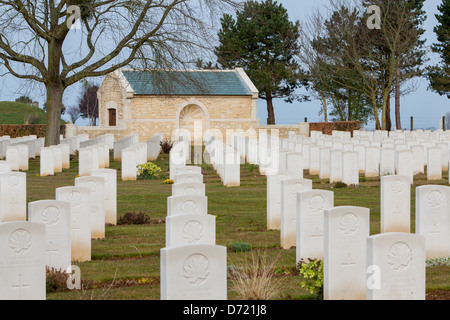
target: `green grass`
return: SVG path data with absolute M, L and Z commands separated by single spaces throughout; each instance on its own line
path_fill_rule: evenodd
M 27 104 L 19 102 L 14 102 L 4 101 L 0 103 L 0 124 L 25 124 L 25 121 L 29 119 L 30 115 L 34 119 L 33 123 L 38 124 L 45 124 L 45 120 L 46 116 L 45 111 L 37 107 Z
M 92 262 L 75 263 L 81 268 L 81 275 L 86 287 L 83 291 L 70 291 L 47 294 L 48 300 L 67 299 L 113 299 L 156 300 L 160 299 L 160 285 L 159 281 L 160 269 L 159 250 L 165 246 L 165 223 L 155 223 L 166 218 L 166 198 L 171 195 L 171 185 L 163 184 L 163 180 L 120 181 L 120 163 L 111 161 L 110 168 L 118 169 L 118 200 L 117 204 L 119 217 L 127 212 L 144 213 L 150 217 L 151 224 L 106 226 L 106 239 L 92 241 Z M 310 299 L 311 295 L 299 285 L 302 279 L 296 268 L 295 247 L 285 251 L 280 248 L 280 231 L 267 231 L 266 222 L 266 177 L 259 175 L 259 171 L 246 165 L 241 165 L 241 187 L 225 188 L 211 166 L 204 165 L 204 179 L 208 201 L 208 213 L 216 216 L 216 243 L 227 247 L 227 263 L 229 267 L 238 265 L 244 256 L 259 249 L 273 259 L 277 258 L 276 267 L 288 269 L 288 274 L 278 276 L 283 283 L 283 291 L 277 299 Z M 348 205 L 361 206 L 370 208 L 370 234 L 380 233 L 380 186 L 379 179 L 368 179 L 356 188 L 335 188 L 325 180 L 321 180 L 305 171 L 305 178 L 313 179 L 313 189 L 326 189 L 334 191 L 335 206 Z M 78 172 L 77 158 L 71 160 L 71 168 L 50 177 L 39 177 L 39 158 L 31 161 L 27 172 L 27 200 L 31 201 L 55 198 L 55 188 L 74 184 L 74 179 Z M 450 266 L 440 266 L 427 268 L 427 291 L 439 290 L 450 291 Z M 415 187 L 427 183 L 425 175 L 415 176 L 415 181 L 411 189 L 411 232 L 414 232 Z M 162 153 L 160 158 L 153 162 L 162 168 L 162 173 L 168 177 L 168 155 Z M 251 250 L 246 252 L 235 252 L 232 246 L 237 243 L 245 243 L 251 245 Z M 448 185 L 448 173 L 444 173 L 444 179 L 432 183 Z M 236 293 L 229 289 L 227 299 L 239 299 Z M 139 283 L 140 279 L 146 279 L 145 283 Z
M 4 101 L 0 101 L 0 124 L 25 124 L 27 120 L 29 124 L 46 124 L 46 112 L 42 109 L 25 103 L 17 102 Z M 61 120 L 62 125 L 65 121 Z

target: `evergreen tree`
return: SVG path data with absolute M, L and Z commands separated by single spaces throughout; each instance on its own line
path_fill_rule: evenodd
M 433 30 L 437 36 L 438 43 L 432 45 L 432 51 L 439 54 L 441 61 L 440 65 L 432 67 L 428 69 L 428 76 L 430 83 L 430 88 L 441 95 L 446 95 L 450 100 L 450 0 L 443 0 L 442 4 L 438 8 L 441 14 L 435 15 L 439 23 Z
M 290 22 L 286 9 L 275 1 L 271 0 L 266 0 L 262 2 L 252 1 L 246 2 L 242 10 L 236 12 L 236 20 L 228 13 L 221 18 L 221 29 L 218 33 L 220 44 L 215 50 L 219 64 L 224 68 L 242 67 L 246 72 L 259 91 L 259 98 L 266 100 L 268 115 L 267 124 L 275 124 L 275 117 L 273 103 L 273 99 L 280 98 L 288 102 L 305 99 L 306 98 L 294 93 L 296 89 L 306 84 L 303 72 L 295 59 L 299 51 L 298 39 L 299 35 L 299 22 Z

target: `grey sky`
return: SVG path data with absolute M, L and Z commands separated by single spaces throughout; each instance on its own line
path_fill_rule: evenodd
M 402 129 L 409 128 L 410 124 L 410 117 L 414 116 L 414 128 L 421 128 L 438 127 L 441 116 L 450 111 L 450 101 L 444 96 L 440 96 L 436 93 L 427 90 L 428 83 L 427 79 L 418 79 L 419 84 L 417 90 L 401 98 L 401 111 Z M 274 103 L 276 124 L 295 124 L 303 121 L 306 116 L 309 122 L 323 121 L 323 115 L 319 117 L 320 102 L 316 100 L 309 102 L 295 102 L 290 104 L 276 99 Z M 13 101 L 21 95 L 26 94 L 39 102 L 41 107 L 44 102 L 45 92 L 42 87 L 25 86 L 23 82 L 11 77 L 2 77 L 0 81 L 0 101 Z M 290 19 L 304 21 L 307 15 L 318 8 L 322 11 L 326 11 L 325 6 L 329 4 L 329 0 L 278 0 L 288 11 Z M 425 10 L 427 14 L 427 19 L 424 26 L 426 30 L 424 37 L 427 41 L 425 45 L 429 46 L 437 40 L 432 28 L 438 23 L 434 15 L 438 12 L 437 7 L 442 0 L 426 0 L 425 5 Z M 75 85 L 67 90 L 64 100 L 66 106 L 76 103 L 79 93 L 79 86 Z M 265 124 L 267 117 L 266 105 L 264 100 L 259 100 L 257 114 L 261 124 Z M 436 55 L 430 54 L 430 64 L 437 64 Z M 87 125 L 87 120 L 79 119 L 76 124 Z M 374 130 L 374 124 L 370 123 L 366 128 Z M 392 120 L 395 124 L 395 116 L 392 109 Z M 69 116 L 63 116 L 64 119 L 69 120 Z

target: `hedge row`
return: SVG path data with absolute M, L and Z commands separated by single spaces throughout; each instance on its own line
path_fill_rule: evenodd
M 9 136 L 12 138 L 23 137 L 21 136 L 35 135 L 39 138 L 41 137 L 45 137 L 45 132 L 46 124 L 22 124 L 18 125 L 6 124 L 0 124 L 0 136 Z M 64 135 L 65 131 L 65 126 L 64 124 L 60 126 L 60 133 Z
M 337 122 L 309 123 L 309 131 L 320 131 L 324 134 L 331 135 L 333 130 L 340 131 L 344 131 L 353 132 L 354 130 L 358 130 L 361 128 L 361 124 L 363 124 L 359 121 L 339 121 Z

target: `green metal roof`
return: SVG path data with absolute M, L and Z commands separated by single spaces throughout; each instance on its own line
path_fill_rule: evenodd
M 136 95 L 222 95 L 243 96 L 252 95 L 251 91 L 237 72 L 233 71 L 169 71 L 153 70 L 145 71 L 123 70 L 122 72 L 128 82 Z

